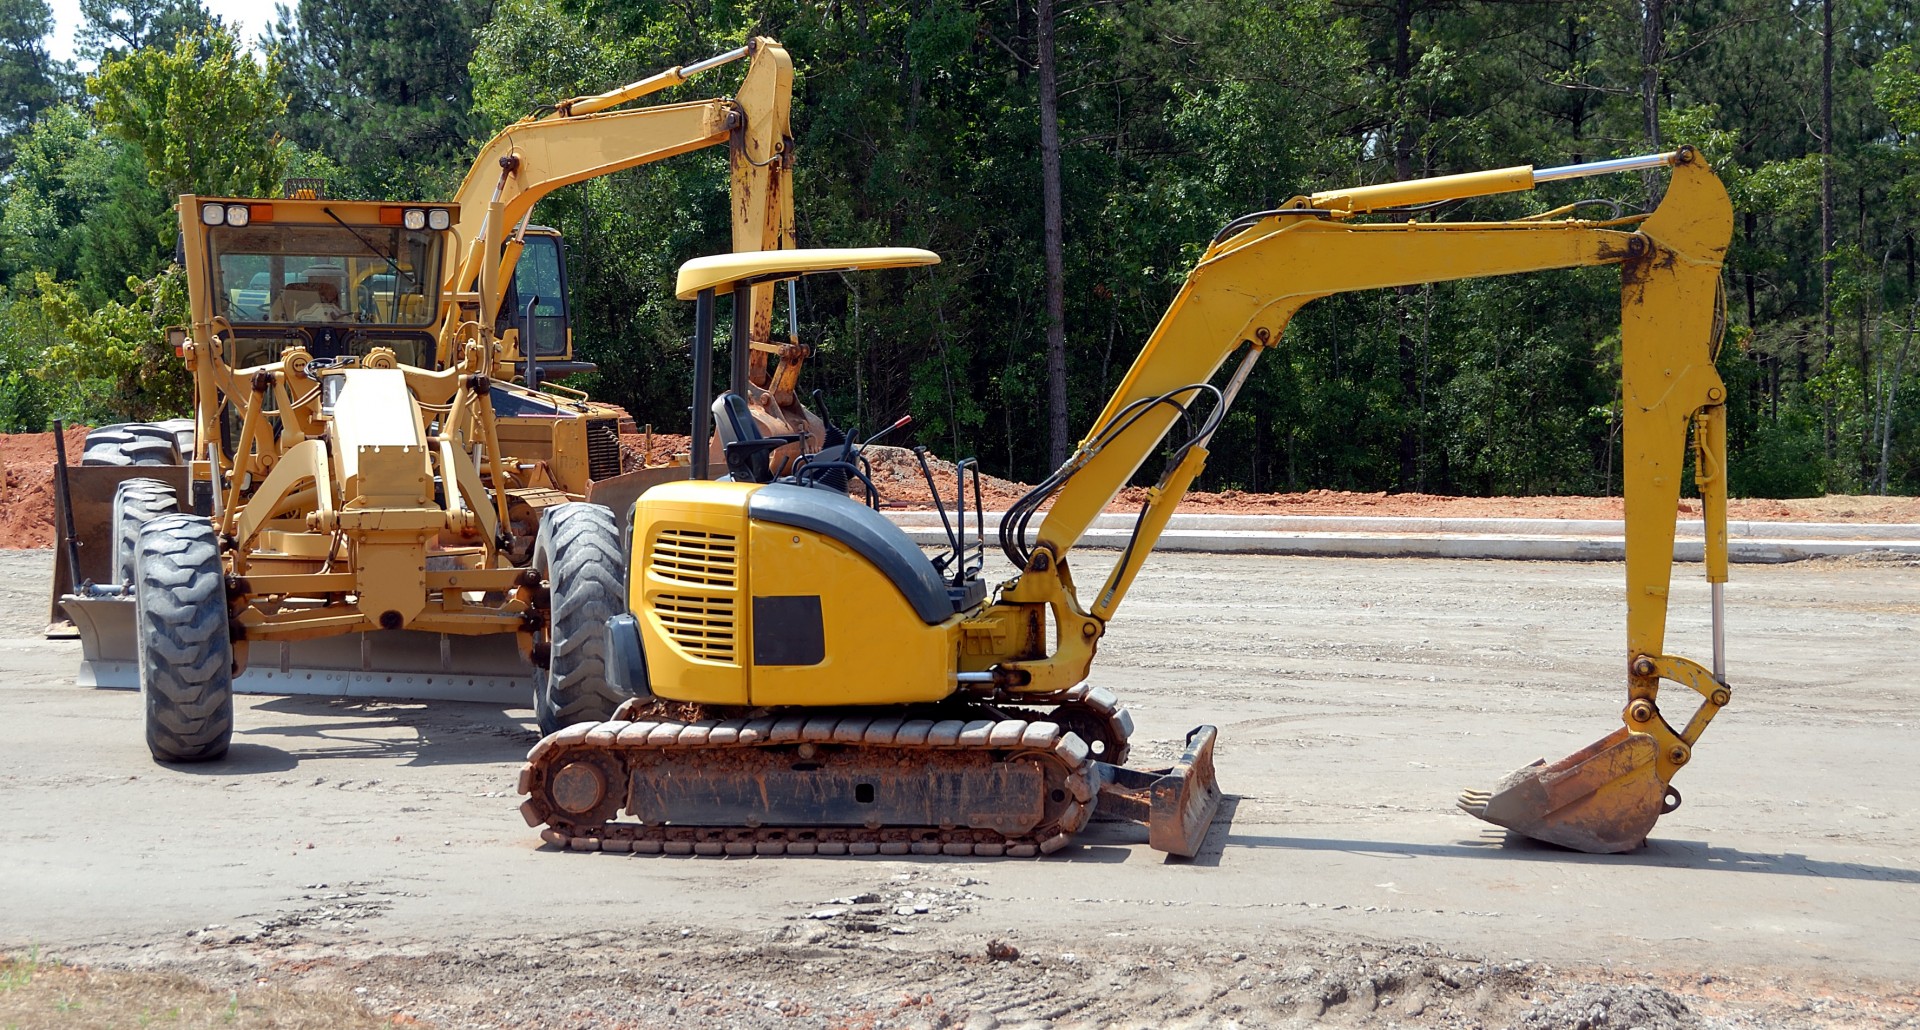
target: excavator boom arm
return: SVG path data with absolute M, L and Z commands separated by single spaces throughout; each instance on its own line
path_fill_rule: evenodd
M 605 94 L 565 101 L 551 112 L 522 119 L 496 135 L 479 153 L 454 199 L 461 205 L 456 239 L 463 250 L 450 269 L 445 292 L 450 297 L 478 294 L 479 322 L 493 325 L 517 251 L 506 236 L 527 222 L 536 203 L 557 188 L 712 146 L 729 145 L 733 212 L 732 242 L 734 251 L 791 248 L 793 240 L 791 101 L 793 66 L 785 49 L 771 39 L 757 38 L 747 46 L 700 64 L 672 69 Z M 751 58 L 745 79 L 734 97 L 624 110 L 607 109 L 682 83 L 696 73 L 741 56 Z M 773 293 L 769 284 L 754 291 L 754 339 L 765 342 L 770 333 Z M 442 341 L 451 340 L 462 319 L 455 304 L 442 328 Z
M 1097 641 L 1180 498 L 1204 465 L 1208 438 L 1258 354 L 1279 342 L 1291 317 L 1309 301 L 1336 293 L 1563 268 L 1618 264 L 1622 278 L 1622 379 L 1628 605 L 1628 697 L 1623 730 L 1559 764 L 1521 770 L 1496 794 L 1470 793 L 1463 803 L 1469 812 L 1540 838 L 1587 850 L 1612 851 L 1638 846 L 1656 817 L 1679 802 L 1668 781 L 1686 763 L 1704 726 L 1727 701 L 1719 589 L 1726 578 L 1725 388 L 1714 366 L 1721 325 L 1720 269 L 1731 234 L 1732 210 L 1725 189 L 1701 157 L 1685 147 L 1671 154 L 1536 173 L 1525 167 L 1432 180 L 1315 194 L 1229 226 L 1194 269 L 1108 404 L 1064 466 L 1007 514 L 1001 540 L 1022 573 L 975 622 L 982 638 L 994 632 L 1024 649 L 998 656 L 962 655 L 963 668 L 991 667 L 998 684 L 1044 696 L 1085 680 Z M 1658 208 L 1648 216 L 1601 222 L 1544 219 L 1487 223 L 1349 222 L 1352 216 L 1399 205 L 1519 190 L 1539 180 L 1657 165 L 1671 167 L 1671 182 Z M 1082 608 L 1067 570 L 1068 553 L 1181 417 L 1198 408 L 1223 362 L 1244 346 L 1246 356 L 1200 431 L 1180 449 L 1149 498 L 1136 532 L 1089 608 Z M 1715 632 L 1712 670 L 1663 651 L 1680 485 L 1690 436 L 1696 450 L 1695 478 L 1702 494 Z M 1701 707 L 1681 730 L 1662 717 L 1655 701 L 1661 679 L 1679 682 L 1701 695 Z M 1052 654 L 1034 655 L 1031 639 L 1009 628 L 1038 625 L 1039 608 L 1050 608 L 1056 634 Z M 1048 495 L 1054 498 L 1030 550 L 1022 536 L 1026 521 Z

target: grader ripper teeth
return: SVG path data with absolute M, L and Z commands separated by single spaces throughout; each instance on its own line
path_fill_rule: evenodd
M 945 719 L 878 717 L 851 712 L 721 720 L 620 720 L 571 726 L 538 742 L 521 773 L 522 814 L 549 844 L 573 850 L 692 855 L 925 855 L 1030 857 L 1058 851 L 1096 814 L 1146 823 L 1153 847 L 1188 858 L 1197 852 L 1220 802 L 1212 765 L 1213 726 L 1196 729 L 1180 765 L 1148 773 L 1095 760 L 1086 743 L 1054 722 L 1008 717 L 979 707 Z M 624 810 L 633 820 L 614 821 Z

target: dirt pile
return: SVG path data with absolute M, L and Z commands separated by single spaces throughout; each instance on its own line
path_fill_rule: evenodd
M 871 477 L 884 506 L 902 508 L 932 508 L 932 494 L 920 464 L 913 451 L 907 448 L 874 445 L 865 449 L 864 456 L 871 467 Z M 1030 489 L 1027 485 L 983 474 L 980 478 L 982 505 L 985 511 L 1003 511 Z M 943 502 L 951 510 L 958 483 L 955 463 L 928 454 L 927 464 Z M 973 481 L 969 473 L 964 506 L 970 509 L 973 503 Z
M 1239 514 L 1469 518 L 1502 517 L 1578 519 L 1621 519 L 1625 510 L 1619 497 L 1459 497 L 1424 494 L 1317 490 L 1295 493 L 1256 493 L 1230 490 L 1217 493 L 1191 493 L 1181 501 L 1180 511 Z M 5 468 L 5 489 L 0 495 L 0 548 L 39 548 L 53 544 L 52 433 L 0 435 L 0 458 Z M 1821 498 L 1783 500 L 1735 499 L 1728 507 L 1733 520 L 1871 523 L 1920 523 L 1920 498 L 1832 495 Z M 875 445 L 865 450 L 876 489 L 888 509 L 931 509 L 932 495 L 914 453 L 906 448 Z M 667 464 L 690 451 L 690 438 L 682 434 L 625 432 L 620 436 L 625 470 Z M 988 474 L 981 477 L 981 499 L 986 511 L 1003 511 L 1028 491 L 1030 486 Z M 927 460 L 942 498 L 950 507 L 956 483 L 955 463 L 929 455 Z M 1135 511 L 1146 497 L 1143 488 L 1123 489 L 1108 510 L 1120 512 Z M 77 464 L 86 429 L 78 427 L 67 430 L 69 460 Z M 1681 515 L 1699 517 L 1699 500 L 1687 499 L 1680 502 Z M 972 485 L 969 481 L 966 501 L 972 506 Z
M 1165 943 L 1144 945 L 1106 939 L 1023 937 L 1015 955 L 963 930 L 934 943 L 899 931 L 833 930 L 827 922 L 800 916 L 793 932 L 740 934 L 705 926 L 476 939 L 457 951 L 369 946 L 363 941 L 323 950 L 308 942 L 277 950 L 168 948 L 163 968 L 183 970 L 217 989 L 295 991 L 329 1001 L 349 997 L 403 1025 L 561 1027 L 938 1028 L 1305 1026 L 1402 1027 L 1465 1030 L 1504 1026 L 1535 1030 L 1710 1030 L 1757 1025 L 1820 1028 L 1881 1024 L 1867 999 L 1815 1014 L 1763 990 L 1728 984 L 1732 998 L 1707 994 L 1698 977 L 1559 970 L 1525 960 L 1504 963 L 1405 941 L 1329 940 L 1289 933 L 1244 943 L 1244 950 Z
M 690 436 L 661 433 L 653 434 L 622 432 L 623 471 L 668 464 L 677 457 L 683 457 L 690 452 Z
M 4 485 L 0 485 L 0 548 L 40 548 L 53 546 L 55 497 L 53 472 L 56 452 L 54 433 L 0 434 L 0 465 L 4 465 Z M 78 465 L 87 432 L 86 426 L 65 430 L 68 463 Z

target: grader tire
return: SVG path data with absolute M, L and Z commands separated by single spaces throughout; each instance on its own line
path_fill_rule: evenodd
M 112 507 L 114 585 L 131 586 L 134 580 L 135 554 L 140 534 L 146 524 L 161 516 L 179 512 L 180 508 L 176 493 L 172 486 L 159 480 L 144 478 L 125 480 L 116 489 Z
M 224 574 L 214 527 L 206 518 L 175 513 L 154 519 L 140 534 L 135 554 L 135 591 L 139 681 L 144 704 L 147 743 L 155 760 L 163 762 L 197 762 L 221 758 L 228 750 L 233 727 L 232 652 Z
M 181 465 L 182 461 L 176 432 L 166 425 L 150 423 L 125 423 L 99 427 L 89 431 L 84 445 L 81 465 L 126 467 Z
M 580 502 L 557 505 L 543 514 L 534 547 L 533 566 L 548 585 L 548 666 L 535 672 L 535 712 L 541 732 L 546 735 L 572 724 L 607 720 L 629 695 L 608 683 L 608 619 L 623 610 L 624 555 L 612 512 L 601 505 Z

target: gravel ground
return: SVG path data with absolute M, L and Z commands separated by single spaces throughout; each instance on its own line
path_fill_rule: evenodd
M 1199 859 L 1168 862 L 1129 827 L 1104 825 L 1050 859 L 683 859 L 552 852 L 514 814 L 513 771 L 534 737 L 528 712 L 477 705 L 243 697 L 231 760 L 202 768 L 159 768 L 144 753 L 135 695 L 72 687 L 77 645 L 43 640 L 47 551 L 0 553 L 0 790 L 13 821 L 0 846 L 0 949 L 116 969 L 186 974 L 223 992 L 283 988 L 348 998 L 408 1025 L 580 1027 L 1353 1026 L 1595 1028 L 1920 1026 L 1920 785 L 1912 775 L 1920 702 L 1910 663 L 1920 643 L 1920 569 L 1896 562 L 1816 562 L 1737 569 L 1728 593 L 1733 698 L 1678 781 L 1687 801 L 1632 855 L 1586 856 L 1513 839 L 1452 809 L 1452 798 L 1536 757 L 1564 755 L 1618 724 L 1622 570 L 1613 565 L 1158 555 L 1107 635 L 1096 669 L 1136 712 L 1136 765 L 1167 757 L 1192 724 L 1220 725 L 1219 774 L 1229 797 Z M 1705 658 L 1707 592 L 1694 567 L 1677 571 L 1670 649 Z

